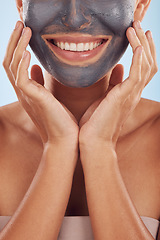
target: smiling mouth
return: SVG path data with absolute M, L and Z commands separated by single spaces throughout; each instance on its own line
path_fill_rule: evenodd
M 48 43 L 49 41 L 52 45 L 53 44 L 63 50 L 67 51 L 82 52 L 91 51 L 101 45 L 106 40 L 103 40 L 95 42 L 79 43 L 73 43 L 58 41 L 56 41 L 52 39 L 48 39 Z
M 78 65 L 83 66 L 87 66 L 97 61 L 102 55 L 109 44 L 112 38 L 112 36 L 99 36 L 93 37 L 90 35 L 79 35 L 73 34 L 75 35 L 61 35 L 57 36 L 57 34 L 55 35 L 43 35 L 42 37 L 45 42 L 49 48 L 59 60 L 67 64 L 74 66 Z

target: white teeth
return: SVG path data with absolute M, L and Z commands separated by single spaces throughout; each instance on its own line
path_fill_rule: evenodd
M 77 43 L 77 51 L 84 51 L 84 44 L 83 43 L 79 43 L 78 45 Z
M 83 52 L 84 51 L 90 51 L 96 48 L 102 44 L 102 42 L 97 42 L 93 43 L 95 42 L 85 43 L 81 43 L 75 44 L 77 43 L 59 42 L 54 42 L 56 46 L 62 49 L 62 50 L 73 51 Z
M 90 45 L 90 50 L 93 50 L 93 42 L 91 42 Z
M 97 43 L 94 43 L 93 46 L 93 48 L 96 48 L 97 47 Z
M 76 44 L 75 43 L 71 43 L 70 45 L 70 49 L 68 50 L 72 51 L 76 51 Z
M 59 46 L 62 50 L 65 49 L 65 46 L 63 42 L 61 42 L 60 41 Z
M 66 43 L 64 44 L 65 48 L 63 49 L 67 50 L 70 50 L 70 47 L 68 43 Z
M 87 44 L 84 44 L 84 51 L 88 51 L 89 49 L 89 43 L 85 43 Z

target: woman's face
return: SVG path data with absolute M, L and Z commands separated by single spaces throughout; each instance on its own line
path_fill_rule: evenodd
M 121 57 L 126 49 L 128 44 L 126 37 L 126 30 L 132 23 L 134 14 L 135 0 L 23 0 L 24 24 L 32 29 L 32 37 L 30 43 L 32 49 L 45 69 L 57 80 L 64 85 L 72 87 L 87 87 L 93 84 L 105 76 L 110 69 L 114 66 Z

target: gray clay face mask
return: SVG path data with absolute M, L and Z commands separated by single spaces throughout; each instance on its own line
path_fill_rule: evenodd
M 93 84 L 105 76 L 110 69 L 116 64 L 126 50 L 128 43 L 126 36 L 126 30 L 132 24 L 134 13 L 135 0 L 23 0 L 24 23 L 32 29 L 32 37 L 30 43 L 32 49 L 45 69 L 58 81 L 63 84 L 70 87 L 87 87 Z

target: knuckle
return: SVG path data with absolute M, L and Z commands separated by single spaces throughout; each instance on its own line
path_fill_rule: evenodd
M 5 57 L 2 63 L 3 66 L 5 70 L 8 70 L 9 68 L 9 63 L 7 59 Z
M 23 88 L 22 80 L 21 82 L 19 77 L 18 76 L 15 82 L 16 87 L 20 89 L 21 91 Z
M 12 62 L 9 67 L 10 70 L 13 75 L 15 76 L 16 73 L 15 68 L 15 64 Z
M 150 72 L 151 71 L 151 67 L 149 63 L 150 62 L 146 62 L 146 72 Z
M 148 82 L 148 78 L 149 79 L 151 75 L 151 71 L 149 70 L 150 71 L 146 71 L 146 73 L 145 73 L 143 82 L 144 84 L 147 80 Z
M 14 63 L 12 62 L 9 67 L 12 73 L 13 71 L 14 73 L 15 66 L 14 68 Z
M 150 57 L 149 62 L 150 67 L 153 67 L 154 63 L 153 59 L 151 58 Z
M 147 77 L 149 77 L 151 73 L 151 68 L 149 66 L 146 70 L 145 75 Z
M 19 83 L 19 79 L 17 78 L 15 82 L 15 85 L 18 89 L 20 84 Z
M 132 83 L 133 87 L 141 82 L 141 73 L 140 73 L 136 75 L 135 75 L 132 82 L 133 84 Z
M 138 77 L 136 81 L 137 85 L 139 85 L 140 84 L 142 80 L 141 77 Z
M 158 72 L 158 65 L 156 63 L 153 68 L 153 72 L 156 73 Z
M 148 60 L 146 62 L 146 68 L 149 69 L 150 69 L 150 64 Z

